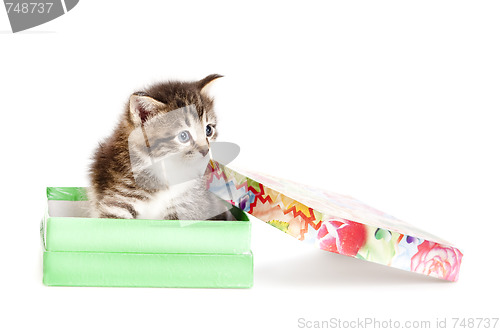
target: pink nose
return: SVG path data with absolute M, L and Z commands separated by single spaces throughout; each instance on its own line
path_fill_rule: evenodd
M 205 148 L 199 148 L 198 150 L 203 157 L 204 157 L 208 154 L 209 150 L 209 148 L 207 147 L 203 147 Z

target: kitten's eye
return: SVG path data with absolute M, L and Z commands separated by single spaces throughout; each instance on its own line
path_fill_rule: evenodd
M 207 137 L 211 137 L 213 135 L 214 131 L 214 129 L 212 125 L 207 125 L 206 128 L 206 135 Z
M 185 143 L 189 141 L 190 139 L 190 135 L 188 131 L 182 131 L 182 132 L 178 134 L 178 138 L 181 143 Z

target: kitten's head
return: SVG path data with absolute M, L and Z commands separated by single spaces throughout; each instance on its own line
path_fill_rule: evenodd
M 168 174 L 170 179 L 169 184 L 182 182 L 186 180 L 194 170 L 197 174 L 205 170 L 209 157 L 210 142 L 217 138 L 217 121 L 213 106 L 213 99 L 208 96 L 206 92 L 208 85 L 213 81 L 222 76 L 213 74 L 197 82 L 180 82 L 176 81 L 156 84 L 142 92 L 136 92 L 130 97 L 127 115 L 127 119 L 132 129 L 128 139 L 130 156 L 132 167 L 135 173 L 147 171 L 149 176 L 161 178 Z

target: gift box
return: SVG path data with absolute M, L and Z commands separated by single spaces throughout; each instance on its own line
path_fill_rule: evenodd
M 457 281 L 463 253 L 449 243 L 396 218 L 371 207 L 353 198 L 255 172 L 232 169 L 212 160 L 210 177 L 207 184 L 209 190 L 233 205 L 290 235 L 299 240 L 327 251 L 451 281 Z
M 66 187 L 62 188 L 47 188 L 48 207 L 41 224 L 41 233 L 43 248 L 43 283 L 52 286 L 112 286 L 135 287 L 185 287 L 208 288 L 250 288 L 253 282 L 253 257 L 250 247 L 250 223 L 246 215 L 239 209 L 230 209 L 237 221 L 107 219 L 89 218 L 89 208 L 85 188 Z

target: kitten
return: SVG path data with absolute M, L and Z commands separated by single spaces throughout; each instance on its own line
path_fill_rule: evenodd
M 210 157 L 209 150 L 210 144 L 217 136 L 217 121 L 213 106 L 213 99 L 206 94 L 207 85 L 221 76 L 213 74 L 199 81 L 189 82 L 172 81 L 156 84 L 142 92 L 136 92 L 131 96 L 118 125 L 110 137 L 100 144 L 94 156 L 90 171 L 91 185 L 88 195 L 91 206 L 91 217 L 116 218 L 201 220 L 210 219 L 234 219 L 226 204 L 206 189 L 204 174 Z

